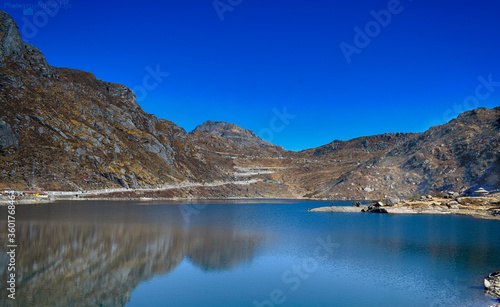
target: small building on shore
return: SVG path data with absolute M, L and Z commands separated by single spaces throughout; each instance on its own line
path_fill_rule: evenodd
M 474 191 L 474 194 L 477 196 L 486 196 L 490 193 L 489 192 L 482 188 L 477 189 L 479 190 Z
M 24 196 L 35 196 L 35 197 L 39 195 L 39 192 L 35 191 L 23 191 Z
M 38 197 L 41 198 L 48 198 L 49 196 L 47 192 L 41 191 L 40 190 Z
M 48 198 L 48 194 L 46 192 L 42 191 L 24 191 L 24 196 L 38 197 L 43 198 Z

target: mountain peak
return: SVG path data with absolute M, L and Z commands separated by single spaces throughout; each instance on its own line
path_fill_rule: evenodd
M 196 135 L 209 134 L 210 136 L 222 138 L 235 143 L 244 147 L 252 147 L 257 148 L 270 147 L 274 145 L 264 140 L 258 136 L 252 131 L 241 127 L 235 124 L 222 121 L 213 121 L 209 120 L 196 127 L 191 133 L 191 135 Z
M 245 130 L 235 124 L 222 121 L 217 121 L 207 120 L 202 124 L 197 126 L 194 131 L 203 132 L 208 132 L 214 134 L 224 130 L 238 129 Z
M 0 60 L 2 63 L 4 58 L 12 55 L 17 56 L 23 53 L 25 49 L 25 44 L 22 39 L 18 30 L 18 26 L 17 25 L 10 15 L 3 11 L 0 11 Z
M 194 131 L 199 132 L 204 132 L 209 133 L 214 135 L 218 135 L 222 137 L 229 138 L 236 135 L 240 136 L 244 136 L 252 138 L 258 138 L 253 131 L 243 128 L 235 124 L 222 121 L 214 121 L 208 120 L 201 125 L 197 126 Z M 266 142 L 270 147 L 270 143 Z
M 47 63 L 45 58 L 41 52 L 30 44 L 26 44 L 23 40 L 19 32 L 17 25 L 10 15 L 4 11 L 0 11 L 0 67 L 2 68 L 6 67 L 10 63 L 18 65 L 21 69 L 28 70 L 39 71 L 45 77 L 50 77 L 55 70 Z

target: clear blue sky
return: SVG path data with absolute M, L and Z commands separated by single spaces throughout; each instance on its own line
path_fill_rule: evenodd
M 462 111 L 478 106 L 493 107 L 500 105 L 500 86 L 481 87 L 476 95 L 480 75 L 500 83 L 500 2 L 494 0 L 456 1 L 405 0 L 397 1 L 364 0 L 318 1 L 220 0 L 217 11 L 212 0 L 120 1 L 111 0 L 103 1 L 59 0 L 68 5 L 51 16 L 35 7 L 34 16 L 13 4 L 34 4 L 36 1 L 4 0 L 2 9 L 14 17 L 24 38 L 42 51 L 51 65 L 75 68 L 92 72 L 100 79 L 123 84 L 135 89 L 143 84 L 148 66 L 170 74 L 157 84 L 154 78 L 147 79 L 149 89 L 140 104 L 145 111 L 173 121 L 188 131 L 207 120 L 221 120 L 238 124 L 287 149 L 297 150 L 319 146 L 337 139 L 345 140 L 360 136 L 391 132 L 421 132 L 433 125 L 442 124 Z M 296 117 L 286 119 L 284 126 L 275 111 L 284 109 Z M 352 53 L 347 58 L 339 45 L 343 42 Z M 371 12 L 389 11 L 377 18 Z M 372 37 L 366 42 L 366 25 Z M 355 27 L 359 27 L 364 34 L 356 36 Z M 36 31 L 29 29 L 28 23 L 35 23 Z

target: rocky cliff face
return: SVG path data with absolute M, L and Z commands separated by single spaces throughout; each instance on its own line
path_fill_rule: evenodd
M 14 21 L 4 12 L 0 12 L 0 103 L 2 111 L 0 117 L 0 181 L 21 189 L 35 185 L 43 189 L 94 189 L 106 187 L 139 187 L 154 186 L 186 180 L 208 179 L 219 178 L 222 174 L 204 159 L 203 154 L 196 151 L 187 138 L 187 133 L 175 124 L 146 113 L 138 106 L 134 93 L 124 86 L 95 79 L 93 74 L 72 69 L 51 67 L 38 50 L 22 41 Z M 33 177 L 33 163 L 36 171 Z
M 16 24 L 12 18 L 8 14 L 3 11 L 0 11 L 0 67 L 5 68 L 8 64 L 10 62 L 16 63 L 22 70 L 29 70 L 40 73 L 43 76 L 50 77 L 53 70 L 47 63 L 42 53 L 31 45 L 24 43 L 21 37 Z

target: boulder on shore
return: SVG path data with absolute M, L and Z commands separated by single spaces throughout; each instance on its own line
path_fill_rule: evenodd
M 387 197 L 386 200 L 386 205 L 389 206 L 393 206 L 400 203 L 400 199 L 396 197 Z
M 352 203 L 354 204 L 351 206 L 356 207 L 360 207 L 362 205 L 361 202 L 357 201 Z
M 490 273 L 486 279 L 484 279 L 485 293 L 489 295 L 498 299 L 500 299 L 500 271 Z
M 368 205 L 363 207 L 364 208 L 360 211 L 362 212 L 379 213 L 388 213 L 386 209 L 382 208 L 381 208 L 383 204 L 380 202 L 376 202 L 378 203 Z

